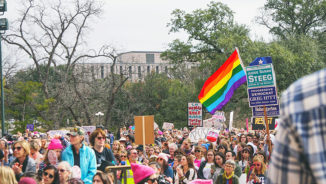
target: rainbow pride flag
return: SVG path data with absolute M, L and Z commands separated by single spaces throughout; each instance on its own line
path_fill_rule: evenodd
M 235 90 L 241 85 L 246 82 L 246 75 L 243 69 L 241 60 L 237 50 L 237 48 L 232 54 L 220 68 L 212 75 L 206 80 L 198 97 L 200 102 L 202 103 L 211 114 L 214 114 L 216 110 L 220 110 L 224 105 L 226 105 L 231 98 Z

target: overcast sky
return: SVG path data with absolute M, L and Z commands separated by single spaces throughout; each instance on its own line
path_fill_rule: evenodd
M 168 43 L 177 38 L 185 38 L 184 34 L 167 33 L 169 30 L 166 25 L 171 18 L 171 12 L 175 9 L 181 9 L 190 12 L 196 9 L 208 7 L 206 6 L 211 0 L 105 0 L 104 12 L 100 20 L 99 20 L 94 24 L 93 29 L 88 36 L 89 44 L 90 48 L 97 48 L 101 45 L 106 44 L 112 45 L 120 51 L 164 51 L 167 47 Z M 228 5 L 235 13 L 235 21 L 242 24 L 246 24 L 251 30 L 251 37 L 255 39 L 260 37 L 269 38 L 267 29 L 259 25 L 254 22 L 254 17 L 258 15 L 258 9 L 264 5 L 265 0 L 219 0 L 219 1 Z M 6 14 L 9 20 L 13 19 L 17 13 L 18 4 L 19 0 L 15 0 L 13 1 L 8 1 L 8 11 Z

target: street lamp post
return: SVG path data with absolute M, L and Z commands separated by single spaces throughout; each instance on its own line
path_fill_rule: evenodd
M 2 35 L 7 29 L 8 31 L 8 22 L 6 18 L 1 18 L 0 21 L 0 71 L 1 89 L 1 112 L 2 120 L 1 124 L 2 130 L 2 138 L 5 134 L 5 114 L 4 101 L 4 97 L 3 80 L 3 75 L 2 58 L 1 41 Z M 4 14 L 5 11 L 7 11 L 7 4 L 6 0 L 0 0 L 0 13 Z
M 101 112 L 98 112 L 94 115 L 98 116 L 98 125 L 100 125 L 100 116 L 103 116 L 105 114 Z

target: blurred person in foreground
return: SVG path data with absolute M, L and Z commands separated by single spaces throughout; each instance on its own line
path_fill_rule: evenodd
M 278 124 L 279 128 L 277 133 L 273 150 L 266 183 L 294 183 L 298 184 L 313 183 L 317 183 L 319 184 L 326 183 L 326 171 L 325 167 L 326 153 L 326 134 L 325 130 L 326 126 L 326 69 L 323 69 L 310 75 L 302 78 L 293 83 L 282 95 L 280 111 L 281 122 Z
M 111 182 L 107 174 L 106 174 L 101 171 L 99 171 L 94 175 L 93 180 L 93 184 L 111 184 Z
M 0 184 L 17 184 L 17 181 L 15 177 L 15 173 L 13 171 L 10 167 L 2 166 L 0 166 Z

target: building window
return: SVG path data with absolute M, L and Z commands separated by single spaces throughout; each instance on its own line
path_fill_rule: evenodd
M 154 62 L 154 54 L 146 54 L 146 63 L 149 64 L 153 64 Z
M 132 66 L 129 66 L 129 77 L 132 78 Z
M 100 66 L 101 70 L 101 77 L 103 80 L 104 76 L 104 66 Z
M 141 78 L 141 66 L 138 66 L 138 78 Z
M 123 68 L 124 67 L 120 66 L 120 74 L 123 74 Z
M 147 66 L 147 73 L 149 76 L 150 72 L 150 66 Z
M 156 72 L 158 75 L 159 71 L 159 66 L 156 66 Z

